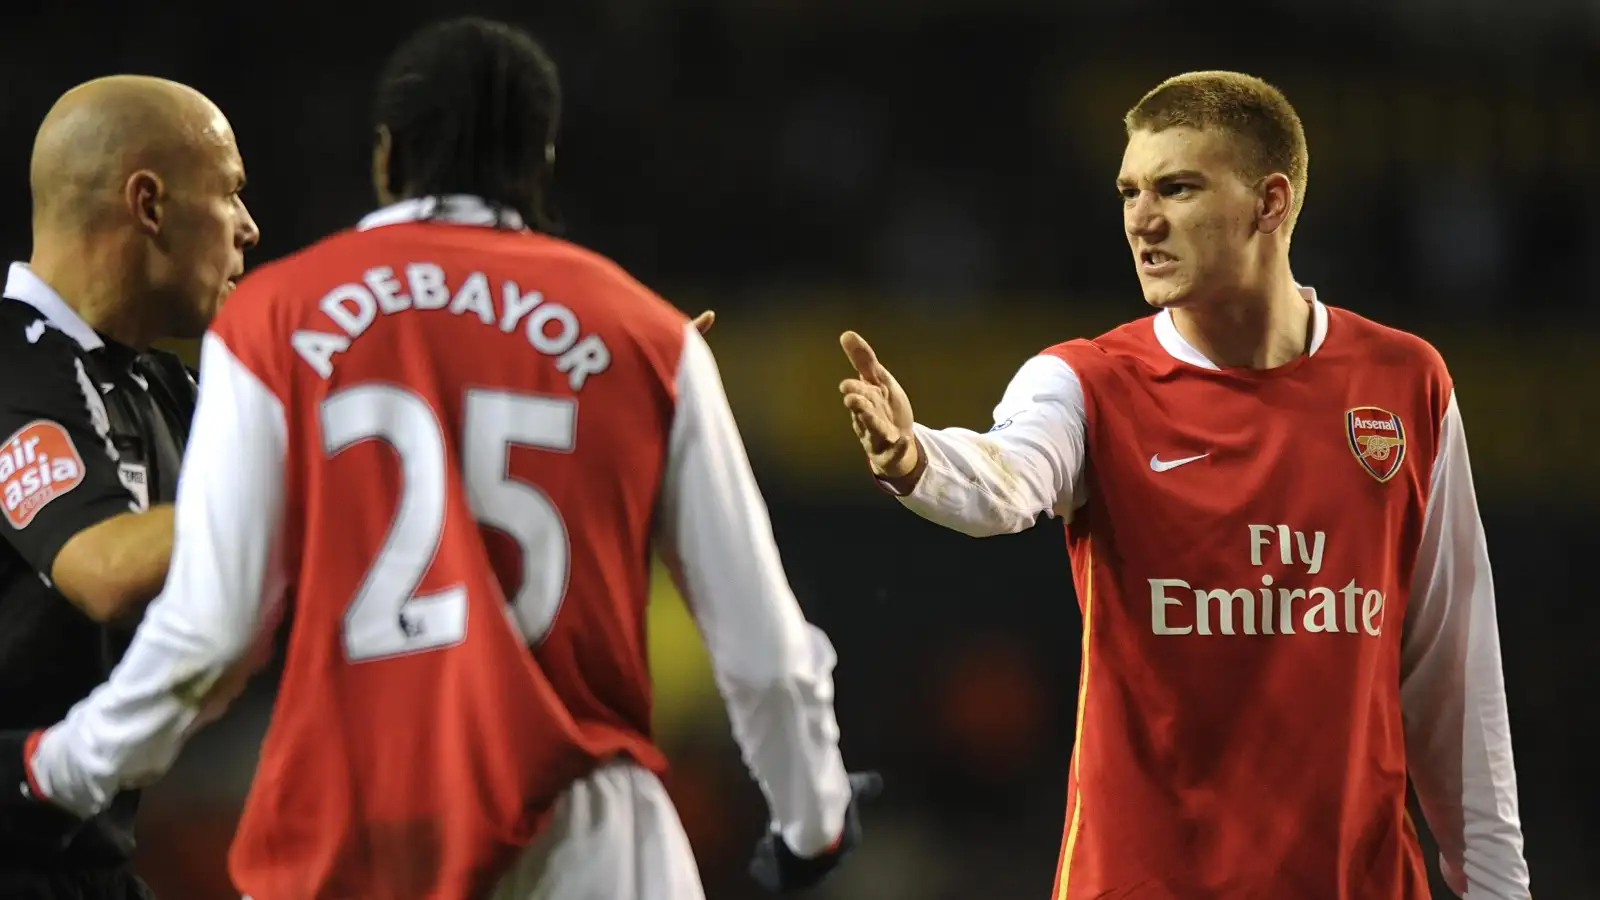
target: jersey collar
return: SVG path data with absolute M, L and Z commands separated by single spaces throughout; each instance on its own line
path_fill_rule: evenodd
M 1170 355 L 1182 362 L 1202 368 L 1217 370 L 1221 369 L 1186 340 L 1182 336 L 1176 327 L 1170 310 L 1164 310 L 1156 316 L 1154 328 L 1157 340 Z M 1311 331 L 1307 356 L 1315 355 L 1320 349 L 1326 338 L 1328 323 L 1327 307 L 1318 299 L 1315 289 L 1307 286 L 1297 285 L 1300 294 L 1312 307 L 1310 327 Z
M 44 319 L 46 323 L 71 337 L 87 352 L 105 347 L 105 341 L 43 280 L 36 275 L 26 263 L 14 262 L 10 265 L 3 296 L 31 305 Z
M 526 226 L 520 214 L 508 208 L 493 206 L 475 195 L 457 194 L 451 195 L 422 197 L 403 200 L 375 211 L 362 218 L 356 228 L 363 230 L 423 220 L 453 224 L 521 230 Z

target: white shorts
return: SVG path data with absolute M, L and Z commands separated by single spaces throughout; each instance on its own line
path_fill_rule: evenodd
M 605 765 L 571 786 L 558 802 L 550 822 L 501 881 L 491 900 L 705 900 L 698 870 L 685 832 L 665 788 L 655 774 L 631 762 L 619 761 Z
M 686 835 L 664 786 L 655 774 L 629 761 L 608 763 L 572 785 L 557 803 L 548 825 L 502 878 L 489 900 L 705 900 L 698 870 Z

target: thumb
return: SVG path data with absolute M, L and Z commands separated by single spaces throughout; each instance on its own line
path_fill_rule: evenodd
M 705 310 L 692 319 L 692 323 L 698 332 L 703 335 L 709 331 L 715 322 L 716 315 L 714 310 Z
M 850 773 L 848 777 L 852 792 L 852 800 L 863 801 L 869 801 L 874 799 L 881 793 L 883 786 L 883 780 L 880 774 L 875 771 Z
M 845 331 L 840 338 L 841 346 L 860 376 L 864 379 L 876 385 L 883 386 L 889 379 L 889 374 L 879 361 L 870 345 L 855 331 Z

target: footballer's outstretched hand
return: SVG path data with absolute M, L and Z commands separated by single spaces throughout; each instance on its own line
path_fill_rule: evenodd
M 749 868 L 751 876 L 765 889 L 774 893 L 788 893 L 813 887 L 834 869 L 848 852 L 861 843 L 862 835 L 859 814 L 860 804 L 873 800 L 882 790 L 882 778 L 877 772 L 858 772 L 848 775 L 852 796 L 846 812 L 841 834 L 833 846 L 812 857 L 800 857 L 793 853 L 780 835 L 769 833 L 759 842 Z
M 692 319 L 692 323 L 698 332 L 702 335 L 708 333 L 715 321 L 716 315 L 714 310 L 706 310 L 701 313 Z
M 921 455 L 913 430 L 913 412 L 907 396 L 894 377 L 881 363 L 865 340 L 852 330 L 841 334 L 840 344 L 856 370 L 857 377 L 844 380 L 840 385 L 844 405 L 850 413 L 853 427 L 876 475 L 889 480 L 904 479 L 918 470 Z

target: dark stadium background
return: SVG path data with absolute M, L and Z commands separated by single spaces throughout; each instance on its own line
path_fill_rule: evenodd
M 534 26 L 562 65 L 569 101 L 558 166 L 559 200 L 573 238 L 609 253 L 691 313 L 712 306 L 721 314 L 712 338 L 798 594 L 839 646 L 839 711 L 848 761 L 884 771 L 888 794 L 868 815 L 866 848 L 820 897 L 886 900 L 1046 897 L 1055 866 L 1074 713 L 1080 624 L 1057 526 L 978 543 L 919 521 L 873 489 L 835 394 L 846 367 L 834 337 L 849 326 L 873 339 L 928 423 L 981 425 L 1014 367 L 1041 346 L 1143 315 L 1111 185 L 1121 149 L 1120 113 L 1162 77 L 1192 68 L 1239 68 L 1279 83 L 1302 112 L 1311 144 L 1309 199 L 1295 248 L 1296 274 L 1330 302 L 1418 331 L 1441 347 L 1457 376 L 1494 563 L 1529 860 L 1540 897 L 1600 896 L 1600 778 L 1591 733 L 1600 719 L 1600 540 L 1600 365 L 1591 356 L 1600 298 L 1600 4 L 1593 0 L 1231 0 L 1203 3 L 986 0 L 570 0 L 564 3 L 475 3 L 470 9 Z M 33 129 L 56 95 L 79 80 L 124 71 L 175 77 L 208 92 L 233 119 L 251 178 L 247 198 L 265 236 L 252 262 L 269 260 L 353 221 L 368 208 L 366 104 L 380 59 L 414 25 L 467 8 L 443 3 L 116 4 L 101 0 L 10 8 L 1 29 L 0 245 L 15 259 L 29 253 L 26 168 Z M 742 869 L 761 817 L 682 608 L 667 594 L 654 612 L 660 736 L 677 762 L 671 780 L 714 900 L 755 897 Z M 197 739 L 146 807 L 140 865 L 165 898 L 229 898 L 222 858 L 272 696 L 266 676 L 229 717 Z

